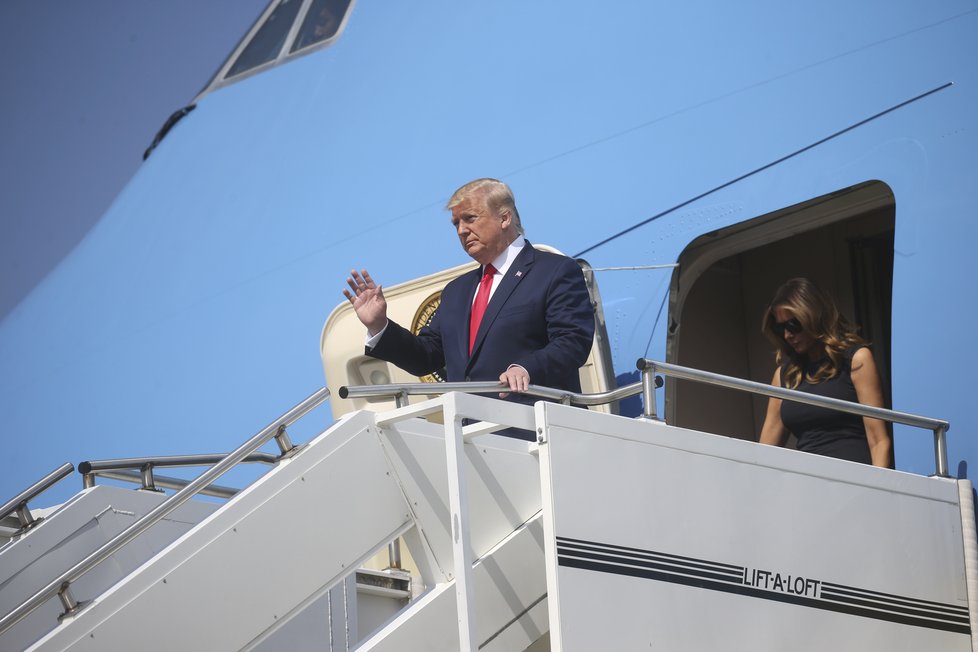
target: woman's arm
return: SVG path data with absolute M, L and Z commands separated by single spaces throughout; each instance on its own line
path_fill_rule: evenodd
M 853 356 L 852 362 L 851 377 L 857 396 L 858 402 L 865 405 L 880 407 L 884 407 L 882 387 L 875 361 L 870 350 L 864 347 L 857 350 Z M 863 417 L 864 424 L 873 465 L 892 469 L 892 442 L 886 423 L 877 419 Z
M 764 423 L 761 432 L 759 441 L 764 444 L 780 446 L 784 443 L 786 433 L 786 429 L 781 419 L 780 411 L 782 400 L 771 397 L 769 399 L 767 411 Z M 780 387 L 780 369 L 776 369 L 771 384 L 776 387 Z

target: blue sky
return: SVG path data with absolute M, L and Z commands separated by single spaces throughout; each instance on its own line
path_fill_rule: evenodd
M 554 3 L 501 2 L 464 5 L 447 0 L 425 5 L 360 3 L 337 45 L 213 92 L 143 165 L 140 156 L 168 115 L 191 101 L 268 1 L 166 2 L 162 9 L 142 0 L 65 4 L 10 2 L 0 6 L 0 80 L 5 90 L 0 135 L 3 233 L 0 254 L 0 412 L 5 424 L 8 472 L 0 478 L 0 500 L 67 460 L 228 451 L 323 383 L 318 337 L 351 266 L 367 266 L 385 286 L 466 261 L 441 207 L 453 187 L 476 176 L 497 175 L 513 185 L 532 240 L 586 255 L 594 266 L 672 263 L 698 232 L 769 213 L 872 178 L 907 184 L 909 194 L 976 169 L 956 149 L 930 174 L 907 132 L 948 149 L 966 141 L 942 137 L 949 124 L 970 139 L 975 1 L 886 13 L 877 5 L 787 8 L 771 0 L 742 9 L 634 2 L 631 12 L 553 12 Z M 664 357 L 668 270 L 600 277 L 617 373 L 631 372 L 639 355 Z M 809 145 L 951 79 L 955 88 L 807 151 Z M 487 71 L 501 77 L 520 101 L 485 101 L 464 83 Z M 540 48 L 541 33 L 594 35 L 586 47 Z M 2 315 L 88 232 L 89 236 L 6 319 Z M 916 382 L 910 409 L 964 423 L 938 402 L 919 403 Z M 803 148 L 807 153 L 730 188 L 726 183 Z M 931 266 L 904 254 L 905 277 L 923 285 Z M 666 217 L 599 248 L 591 246 L 660 213 Z M 724 188 L 684 211 L 671 210 L 715 188 Z M 951 244 L 962 247 L 975 241 L 963 231 Z M 905 369 L 926 366 L 904 354 Z M 510 47 L 498 47 L 502 27 Z M 833 19 L 844 8 L 851 21 Z
M 0 86 L 4 98 L 0 130 L 0 318 L 7 314 L 84 235 L 102 215 L 142 162 L 142 154 L 168 116 L 194 98 L 267 4 L 269 0 L 170 0 L 163 2 L 120 0 L 92 0 L 88 2 L 11 0 L 0 4 Z

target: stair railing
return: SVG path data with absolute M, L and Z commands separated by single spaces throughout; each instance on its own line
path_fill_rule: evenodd
M 393 396 L 398 408 L 406 406 L 406 397 L 412 395 L 436 396 L 452 392 L 478 394 L 497 393 L 505 390 L 505 385 L 495 381 L 470 381 L 464 382 L 415 383 L 349 386 L 341 386 L 337 392 L 341 398 L 357 398 Z M 608 391 L 589 394 L 566 391 L 532 384 L 522 393 L 528 395 L 560 402 L 567 405 L 590 406 L 602 405 L 640 394 L 642 390 L 642 383 L 634 383 Z
M 946 433 L 950 426 L 948 421 L 931 418 L 807 393 L 701 370 L 640 358 L 637 362 L 637 367 L 641 371 L 644 383 L 658 372 L 671 377 L 797 402 L 876 419 L 931 430 L 934 435 L 936 476 L 949 477 L 946 440 Z M 645 417 L 657 418 L 653 392 L 650 399 L 645 401 Z
M 657 374 L 787 400 L 813 405 L 839 411 L 933 431 L 934 439 L 936 476 L 950 477 L 948 468 L 946 434 L 950 426 L 948 421 L 830 398 L 692 368 L 641 358 L 636 362 L 641 375 L 641 381 L 606 392 L 586 394 L 554 389 L 531 384 L 524 394 L 572 405 L 587 406 L 601 405 L 642 393 L 644 406 L 643 419 L 657 420 L 655 389 L 663 386 L 663 380 Z M 398 407 L 404 407 L 408 395 L 439 395 L 450 392 L 481 393 L 500 392 L 504 386 L 496 381 L 478 382 L 412 383 L 340 387 L 339 392 L 340 398 L 361 398 L 381 396 L 394 396 Z
M 22 533 L 41 522 L 44 518 L 35 518 L 31 513 L 27 503 L 70 474 L 75 469 L 71 463 L 66 463 L 54 470 L 14 497 L 0 507 L 0 522 L 12 514 L 16 515 L 20 527 L 16 534 Z
M 155 468 L 165 468 L 208 466 L 214 465 L 226 457 L 226 454 L 210 454 L 125 458 L 79 462 L 78 469 L 83 477 L 83 488 L 89 488 L 95 486 L 96 477 L 100 477 L 141 484 L 140 490 L 160 491 L 160 488 L 180 489 L 190 483 L 180 479 L 161 476 L 154 473 Z M 281 458 L 270 453 L 256 452 L 245 457 L 240 463 L 260 463 L 268 465 L 275 465 Z M 213 496 L 228 497 L 237 491 L 231 488 L 211 486 L 201 489 L 199 493 Z M 293 449 L 290 444 L 280 444 L 280 451 L 284 454 Z
M 169 497 L 141 518 L 56 578 L 15 609 L 0 619 L 0 635 L 54 596 L 58 596 L 64 608 L 62 618 L 74 615 L 88 603 L 77 601 L 71 593 L 71 584 L 133 540 L 146 530 L 206 488 L 215 480 L 274 438 L 282 451 L 281 457 L 286 457 L 298 450 L 290 441 L 286 432 L 286 428 L 327 399 L 330 395 L 328 388 L 321 388 L 267 426 L 184 487 Z

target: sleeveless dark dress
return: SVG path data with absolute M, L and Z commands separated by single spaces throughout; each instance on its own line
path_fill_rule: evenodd
M 782 424 L 796 436 L 798 450 L 863 463 L 872 464 L 867 437 L 862 417 L 815 406 L 784 400 L 781 406 Z M 846 352 L 844 364 L 836 376 L 816 384 L 809 383 L 803 379 L 797 390 L 816 395 L 856 402 L 857 396 L 851 378 L 852 357 L 861 346 L 854 346 Z M 782 387 L 784 383 L 785 366 L 781 367 Z M 805 372 L 816 370 L 820 361 Z

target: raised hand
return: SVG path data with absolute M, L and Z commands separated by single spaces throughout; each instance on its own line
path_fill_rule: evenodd
M 344 289 L 343 293 L 352 305 L 359 319 L 367 328 L 370 337 L 380 332 L 387 325 L 387 305 L 383 294 L 382 287 L 376 284 L 364 268 L 359 274 L 356 270 L 351 270 L 351 276 L 345 280 L 351 289 Z

